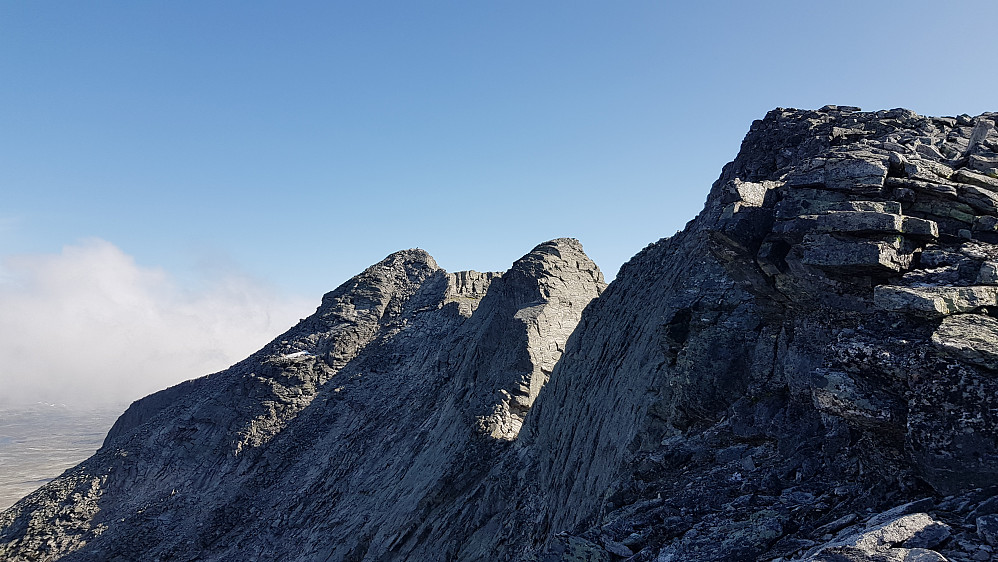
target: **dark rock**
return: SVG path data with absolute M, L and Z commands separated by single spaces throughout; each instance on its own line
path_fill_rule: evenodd
M 998 547 L 998 515 L 985 515 L 977 518 L 976 523 L 976 530 L 978 535 L 988 544 L 994 547 Z
M 938 329 L 932 335 L 932 344 L 943 353 L 985 368 L 998 370 L 998 320 L 987 316 L 976 314 L 961 314 L 945 318 Z
M 995 306 L 998 302 L 998 287 L 990 286 L 950 287 L 943 286 L 935 287 L 909 287 L 886 285 L 877 286 L 874 293 L 874 302 L 880 310 L 903 312 L 931 316 L 940 316 L 972 312 L 982 307 Z

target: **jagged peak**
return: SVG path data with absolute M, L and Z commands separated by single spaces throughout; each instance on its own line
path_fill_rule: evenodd
M 562 281 L 566 278 L 562 275 L 567 271 L 581 271 L 596 284 L 600 293 L 606 285 L 602 272 L 592 259 L 586 254 L 580 241 L 574 238 L 557 238 L 538 245 L 514 263 L 506 275 L 509 280 L 527 279 L 530 286 L 545 285 L 552 281 Z

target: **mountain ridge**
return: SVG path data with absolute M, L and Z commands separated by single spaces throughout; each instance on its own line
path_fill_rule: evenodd
M 503 274 L 444 273 L 426 253 L 413 249 L 392 255 L 325 296 L 316 314 L 233 368 L 158 393 L 132 404 L 97 455 L 0 514 L 0 553 L 11 559 L 316 560 L 951 560 L 988 560 L 998 540 L 998 419 L 998 321 L 998 114 L 930 119 L 902 109 L 869 113 L 843 105 L 815 110 L 776 109 L 752 125 L 735 160 L 724 167 L 701 213 L 678 234 L 651 244 L 624 265 L 610 286 L 573 238 L 539 244 Z

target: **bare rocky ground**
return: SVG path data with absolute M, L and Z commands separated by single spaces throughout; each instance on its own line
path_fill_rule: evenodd
M 650 245 L 628 262 L 608 287 L 577 241 L 565 238 L 541 244 L 503 273 L 445 272 L 422 250 L 397 252 L 325 296 L 316 313 L 239 365 L 138 400 L 116 423 L 98 453 L 0 514 L 0 558 L 14 560 L 458 560 L 610 561 L 751 560 L 886 561 L 992 560 L 998 533 L 998 114 L 930 119 L 905 110 L 862 112 L 856 108 L 828 106 L 817 111 L 778 109 L 753 124 L 738 155 L 711 188 L 704 210 L 680 233 Z

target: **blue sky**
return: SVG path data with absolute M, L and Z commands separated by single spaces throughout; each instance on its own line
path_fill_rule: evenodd
M 608 276 L 646 244 L 675 232 L 697 213 L 722 165 L 733 158 L 750 123 L 773 108 L 848 104 L 869 110 L 905 107 L 933 116 L 998 110 L 994 30 L 998 2 L 711 2 L 473 1 L 447 2 L 8 2 L 0 4 L 0 197 L 0 295 L 9 308 L 29 301 L 104 302 L 88 293 L 67 292 L 67 277 L 104 267 L 131 279 L 159 279 L 136 290 L 173 294 L 149 306 L 204 305 L 221 325 L 259 312 L 247 294 L 275 304 L 256 335 L 233 343 L 218 368 L 260 346 L 279 326 L 311 311 L 322 294 L 396 249 L 424 247 L 447 269 L 501 270 L 542 240 L 576 236 Z M 29 321 L 10 318 L 6 330 L 23 332 Z M 245 287 L 214 301 L 206 298 L 232 286 Z M 33 356 L 27 341 L 17 353 Z M 82 320 L 76 338 L 90 331 Z M 26 361 L 21 369 L 47 369 Z M 221 313 L 219 302 L 236 303 Z

